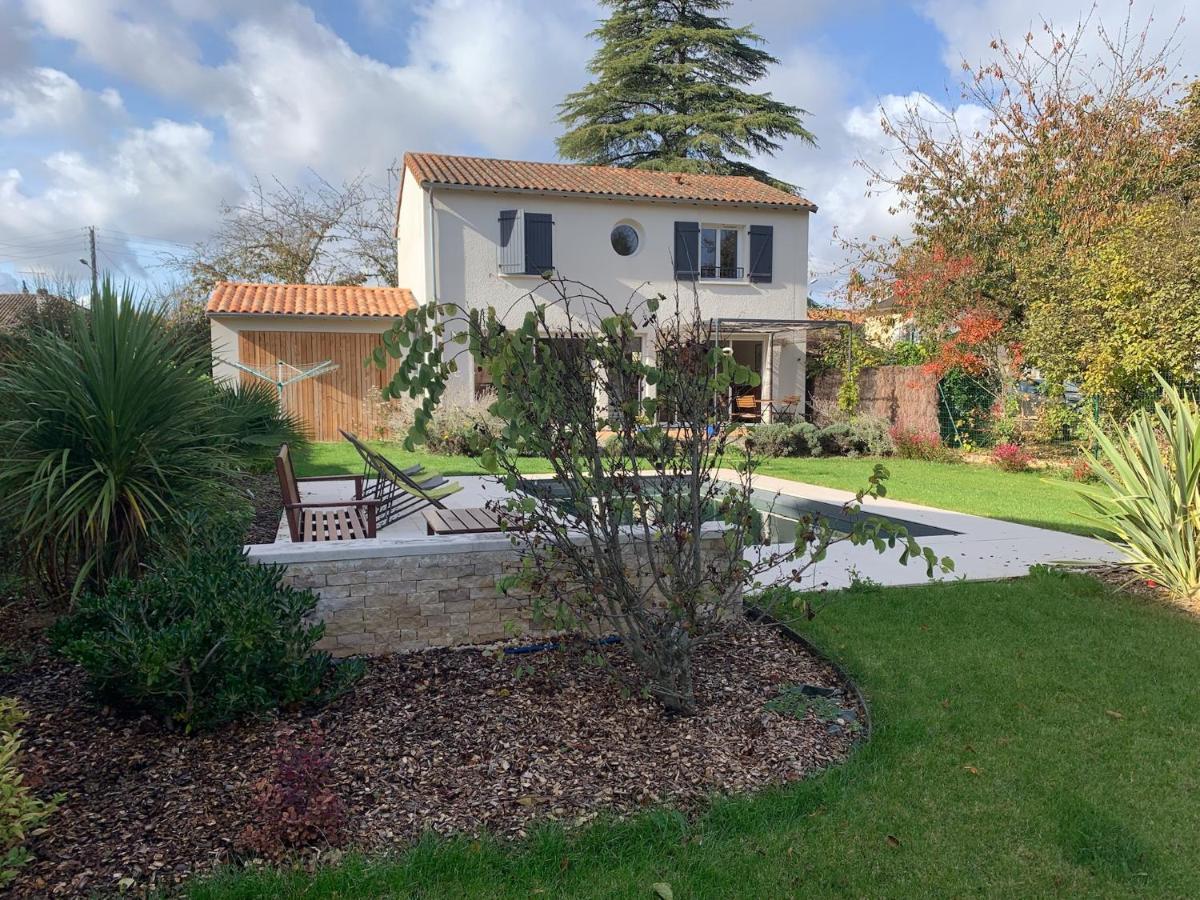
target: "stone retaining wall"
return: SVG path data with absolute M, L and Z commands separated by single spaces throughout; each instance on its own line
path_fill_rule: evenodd
M 288 544 L 255 545 L 248 548 L 250 558 L 263 564 L 274 563 L 286 566 L 285 580 L 294 587 L 312 589 L 320 598 L 314 614 L 327 625 L 321 647 L 338 656 L 361 654 L 374 655 L 453 645 L 486 643 L 519 634 L 536 635 L 528 600 L 498 593 L 495 581 L 515 567 L 519 556 L 506 537 L 478 535 L 460 537 L 438 536 L 401 542 L 367 540 L 325 544 Z M 714 525 L 704 539 L 714 553 L 726 552 L 720 525 Z

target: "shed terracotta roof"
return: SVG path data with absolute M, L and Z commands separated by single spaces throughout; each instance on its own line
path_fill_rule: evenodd
M 603 166 L 518 161 L 424 153 L 406 153 L 405 165 L 423 185 L 432 185 L 572 195 L 580 195 L 773 207 L 815 212 L 817 207 L 807 199 L 770 186 L 750 177 L 666 172 Z
M 217 282 L 206 307 L 208 315 L 296 315 L 362 317 L 398 317 L 417 305 L 410 290 L 405 288 L 302 284 Z

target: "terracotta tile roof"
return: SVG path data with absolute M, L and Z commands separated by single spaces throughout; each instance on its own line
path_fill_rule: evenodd
M 7 331 L 19 325 L 31 306 L 36 304 L 37 295 L 26 292 L 21 293 L 6 293 L 0 294 L 0 331 Z
M 254 314 L 259 315 L 298 315 L 364 317 L 398 317 L 417 305 L 410 290 L 406 288 L 302 284 L 217 282 L 205 310 L 210 315 Z
M 423 153 L 406 153 L 405 165 L 422 184 L 559 194 L 566 194 L 773 207 L 815 212 L 817 207 L 807 199 L 783 191 L 749 177 L 665 172 L 602 166 L 517 161 Z

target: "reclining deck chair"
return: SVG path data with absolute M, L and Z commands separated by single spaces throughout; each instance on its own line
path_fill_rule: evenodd
M 364 462 L 363 490 L 379 501 L 378 521 L 380 529 L 405 518 L 428 506 L 445 509 L 442 500 L 462 490 L 463 486 L 419 465 L 402 468 L 368 447 L 353 434 L 341 430 L 342 435 L 354 446 Z

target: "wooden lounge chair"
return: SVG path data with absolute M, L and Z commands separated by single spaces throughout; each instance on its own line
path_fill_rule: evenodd
M 428 508 L 423 511 L 428 535 L 455 535 L 493 533 L 502 531 L 500 519 L 496 512 L 485 508 L 470 508 L 444 509 Z
M 372 457 L 384 482 L 392 486 L 396 493 L 391 499 L 389 514 L 390 521 L 397 521 L 429 506 L 441 509 L 445 508 L 442 500 L 462 490 L 464 486 L 438 475 L 431 477 L 418 476 L 420 481 L 409 475 L 381 454 L 372 453 Z
M 352 444 L 364 461 L 364 490 L 379 501 L 378 521 L 380 529 L 407 517 L 428 506 L 444 508 L 441 500 L 461 490 L 463 486 L 421 466 L 399 467 L 382 455 L 372 450 L 352 434 L 342 431 L 343 436 Z
M 295 476 L 288 445 L 284 443 L 281 447 L 275 461 L 285 515 L 292 542 L 328 541 L 372 538 L 376 537 L 378 500 L 362 498 L 363 482 L 362 476 L 320 476 L 301 478 Z M 353 482 L 355 494 L 353 499 L 328 502 L 306 502 L 301 499 L 299 483 L 338 482 Z

